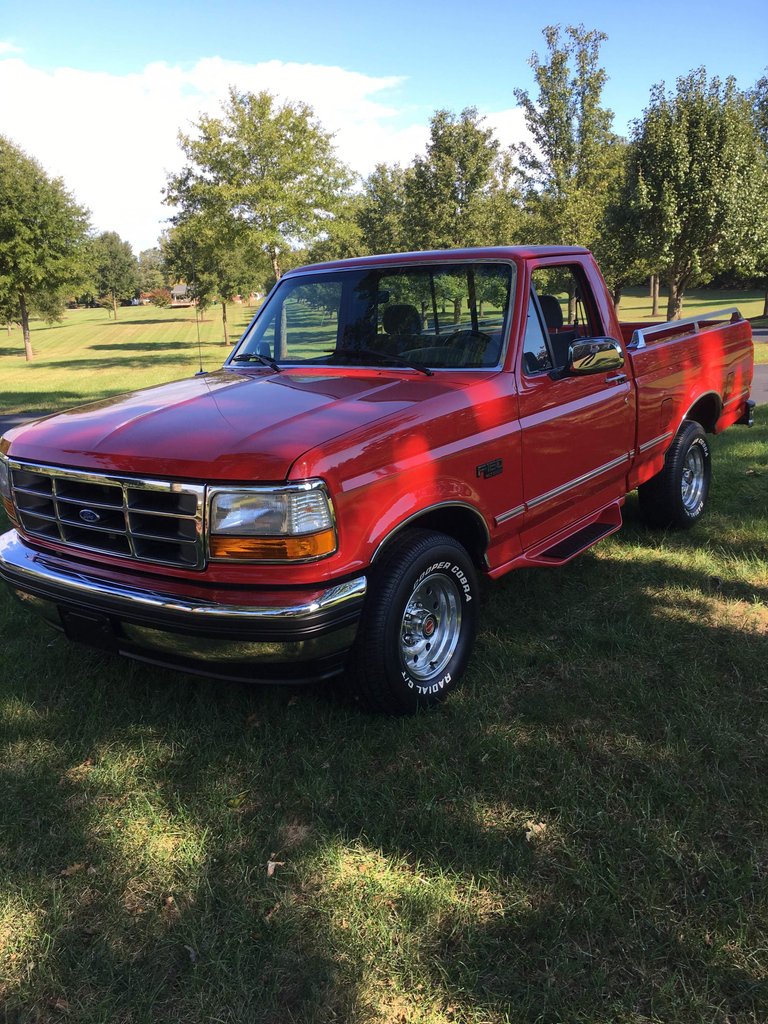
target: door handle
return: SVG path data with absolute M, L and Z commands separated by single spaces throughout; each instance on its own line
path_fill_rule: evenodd
M 627 375 L 623 373 L 620 373 L 613 376 L 605 377 L 605 383 L 623 383 L 627 381 Z

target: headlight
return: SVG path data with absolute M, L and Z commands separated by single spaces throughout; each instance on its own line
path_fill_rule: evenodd
M 298 484 L 281 487 L 212 490 L 209 509 L 209 552 L 212 559 L 228 559 L 278 561 L 313 559 L 330 554 L 336 550 L 336 535 L 331 504 L 323 482 L 311 479 Z

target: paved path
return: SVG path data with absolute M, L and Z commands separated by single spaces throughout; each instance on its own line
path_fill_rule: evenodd
M 755 367 L 751 396 L 758 404 L 768 404 L 768 364 L 762 364 Z
M 752 397 L 759 405 L 768 403 L 768 364 L 755 365 L 754 379 L 752 389 Z M 0 416 L 0 436 L 11 428 L 32 419 L 45 415 L 44 411 L 36 410 L 35 413 Z

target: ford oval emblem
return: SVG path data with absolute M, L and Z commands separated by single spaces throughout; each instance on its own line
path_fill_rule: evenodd
M 84 508 L 79 511 L 79 518 L 83 521 L 90 524 L 94 524 L 100 521 L 101 517 L 98 513 L 88 508 Z

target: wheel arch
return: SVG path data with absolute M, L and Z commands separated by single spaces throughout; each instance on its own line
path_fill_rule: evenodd
M 473 506 L 460 502 L 444 502 L 418 511 L 397 524 L 378 544 L 371 559 L 371 565 L 376 562 L 393 539 L 397 538 L 408 528 L 428 529 L 443 533 L 453 538 L 466 549 L 476 568 L 486 569 L 486 552 L 490 543 L 490 534 L 487 524 L 481 514 Z
M 685 414 L 678 426 L 678 432 L 686 420 L 692 420 L 699 423 L 707 433 L 714 433 L 715 426 L 722 412 L 722 402 L 720 396 L 714 392 L 707 392 L 696 399 Z

